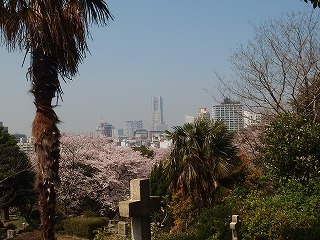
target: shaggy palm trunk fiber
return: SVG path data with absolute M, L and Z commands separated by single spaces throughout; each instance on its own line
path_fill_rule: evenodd
M 40 50 L 36 50 L 32 52 L 32 61 L 30 71 L 32 82 L 32 87 L 31 91 L 34 96 L 34 103 L 36 107 L 36 112 L 32 127 L 32 133 L 34 140 L 35 151 L 37 155 L 37 171 L 36 186 L 39 191 L 39 203 L 42 233 L 42 240 L 55 240 L 54 224 L 56 201 L 56 188 L 59 182 L 59 178 L 58 174 L 60 154 L 60 133 L 57 127 L 59 120 L 51 105 L 51 101 L 59 90 L 59 86 L 56 62 L 53 57 L 47 56 Z

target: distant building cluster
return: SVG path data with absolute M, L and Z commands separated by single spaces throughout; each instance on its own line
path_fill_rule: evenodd
M 116 141 L 119 146 L 138 146 L 143 145 L 157 147 L 168 147 L 171 145 L 171 141 L 166 138 L 165 131 L 168 130 L 168 126 L 164 120 L 164 110 L 163 97 L 159 96 L 151 96 L 151 124 L 150 129 L 145 129 L 142 120 L 128 120 L 124 122 L 123 128 L 117 128 L 111 124 L 101 119 L 96 129 L 96 137 L 105 137 L 112 138 L 112 141 Z M 261 115 L 244 110 L 244 106 L 238 101 L 233 101 L 229 98 L 225 98 L 221 104 L 213 105 L 211 115 L 207 108 L 200 107 L 196 116 L 185 115 L 185 123 L 192 123 L 197 119 L 203 119 L 217 121 L 223 121 L 228 130 L 232 131 L 236 131 L 258 123 L 261 121 Z M 23 134 L 13 134 L 15 137 L 21 150 L 25 152 L 30 156 L 33 152 L 33 146 L 32 139 Z M 3 126 L 3 122 L 0 122 L 0 124 L 8 133 L 8 128 Z
M 102 119 L 96 129 L 96 135 L 99 137 L 110 137 L 117 142 L 118 145 L 123 146 L 136 146 L 143 145 L 157 147 L 166 147 L 170 146 L 170 141 L 167 140 L 164 132 L 168 129 L 168 125 L 165 123 L 164 118 L 163 98 L 160 96 L 152 96 L 151 99 L 151 128 L 147 130 L 144 128 L 142 120 L 129 120 L 125 121 L 123 128 L 116 129 L 112 124 L 106 122 Z
M 31 156 L 33 154 L 34 150 L 34 146 L 31 137 L 26 137 L 28 136 L 24 134 L 14 133 L 15 134 L 10 134 L 14 136 L 21 151 L 25 152 L 28 156 Z M 8 127 L 4 127 L 4 126 L 2 121 L 1 123 L 0 121 L 0 127 L 3 127 L 5 132 L 8 132 Z
M 192 116 L 186 115 L 185 118 L 185 122 L 188 123 L 194 122 L 197 118 L 218 121 L 223 121 L 228 130 L 232 131 L 236 131 L 261 122 L 261 114 L 258 114 L 247 111 L 244 110 L 244 106 L 238 101 L 233 101 L 229 98 L 225 98 L 221 104 L 213 105 L 212 110 L 212 118 L 206 108 L 199 108 L 196 119 Z

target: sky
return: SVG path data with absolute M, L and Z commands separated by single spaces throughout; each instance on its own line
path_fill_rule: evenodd
M 125 120 L 143 120 L 144 128 L 149 129 L 151 125 L 151 96 L 163 96 L 164 118 L 169 127 L 184 124 L 185 115 L 196 115 L 200 107 L 205 107 L 211 112 L 212 106 L 223 100 L 218 90 L 219 82 L 215 73 L 231 80 L 232 72 L 229 58 L 239 45 L 253 39 L 252 23 L 259 24 L 270 18 L 276 18 L 287 12 L 312 11 L 312 6 L 301 0 L 280 0 L 258 1 L 254 0 L 228 1 L 204 0 L 199 1 L 183 0 L 106 0 L 115 20 L 109 22 L 108 26 L 91 28 L 92 39 L 88 40 L 90 51 L 79 69 L 79 73 L 72 81 L 62 82 L 63 99 L 55 109 L 62 122 L 59 127 L 61 132 L 78 134 L 94 132 L 100 120 L 113 124 L 117 128 L 123 128 Z M 30 62 L 28 55 L 23 65 L 24 53 L 19 51 L 8 53 L 5 47 L 0 46 L 0 121 L 8 128 L 10 133 L 22 133 L 30 136 L 35 109 L 32 95 L 28 92 L 31 84 L 25 76 Z

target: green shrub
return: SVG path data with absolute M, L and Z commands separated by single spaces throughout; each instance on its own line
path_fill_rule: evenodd
M 202 240 L 225 239 L 231 239 L 230 229 L 229 227 L 231 211 L 230 207 L 226 204 L 217 204 L 210 208 L 204 209 L 201 212 L 199 217 L 198 217 L 196 225 L 194 227 L 196 231 L 196 239 Z
M 24 228 L 24 232 L 31 232 L 35 230 L 34 226 L 30 225 L 28 225 Z
M 9 223 L 7 224 L 6 225 L 7 230 L 8 229 L 14 230 L 18 227 L 13 223 Z
M 320 213 L 320 178 L 311 181 L 307 186 L 295 181 L 290 181 L 286 184 L 271 194 L 259 191 L 253 191 L 242 199 L 236 198 L 232 201 L 238 210 L 243 223 L 240 229 L 240 233 L 243 240 L 277 240 L 288 239 L 311 240 L 320 239 L 320 230 L 319 228 L 320 222 L 318 217 Z
M 98 214 L 94 212 L 89 210 L 84 210 L 86 211 L 83 211 L 82 215 L 84 215 L 82 216 L 86 218 L 93 217 L 99 217 L 96 215 Z
M 79 217 L 75 217 L 77 218 L 72 218 L 64 220 L 63 223 L 64 229 L 66 234 L 68 235 L 80 237 L 80 238 L 93 239 L 95 234 L 94 231 L 95 230 L 99 228 L 103 227 L 107 225 L 109 221 L 109 219 L 104 217 L 91 217 L 87 218 Z

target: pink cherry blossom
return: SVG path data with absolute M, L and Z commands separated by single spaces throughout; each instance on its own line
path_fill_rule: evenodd
M 72 209 L 77 209 L 80 203 L 80 200 L 87 196 L 102 203 L 104 207 L 113 207 L 117 206 L 118 202 L 129 198 L 129 183 L 131 179 L 140 178 L 148 178 L 152 168 L 159 161 L 167 157 L 170 151 L 169 149 L 152 149 L 155 153 L 154 159 L 151 159 L 141 156 L 140 152 L 132 150 L 130 147 L 117 146 L 107 138 L 99 137 L 93 137 L 82 135 L 66 135 L 61 138 L 61 156 L 59 173 L 61 180 L 61 185 L 57 192 L 57 201 L 66 211 Z

